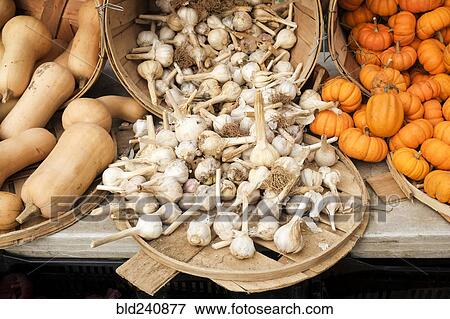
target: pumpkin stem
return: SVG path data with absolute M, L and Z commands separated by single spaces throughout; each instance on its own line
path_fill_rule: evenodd
M 400 42 L 401 41 L 396 41 L 395 48 L 397 54 L 400 54 L 401 53 Z
M 23 224 L 26 219 L 31 215 L 34 213 L 39 212 L 39 208 L 36 205 L 32 204 L 27 204 L 22 212 L 16 219 L 16 220 L 19 224 Z
M 374 32 L 379 32 L 379 30 L 377 22 L 377 18 L 375 17 L 373 17 L 374 27 Z
M 416 157 L 417 160 L 421 158 L 420 157 L 422 156 L 422 154 L 421 150 L 417 152 Z
M 441 31 L 438 31 L 437 34 L 438 40 L 442 43 L 444 43 L 444 38 Z
M 387 62 L 384 66 L 384 68 L 389 68 L 391 65 L 393 61 L 392 57 L 391 59 L 390 57 Z
M 366 125 L 363 129 L 363 133 L 367 136 L 370 136 L 370 131 L 368 127 Z

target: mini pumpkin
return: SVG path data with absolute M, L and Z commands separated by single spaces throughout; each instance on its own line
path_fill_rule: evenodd
M 379 56 L 382 52 L 373 51 L 362 48 L 358 48 L 355 52 L 355 57 L 357 62 L 361 65 L 373 64 L 374 65 L 381 65 L 381 61 Z
M 406 86 L 407 87 L 409 87 L 411 83 L 411 78 L 409 74 L 410 73 L 406 71 L 401 73 L 404 79 Z
M 364 1 L 365 0 L 338 0 L 338 5 L 342 8 L 349 11 L 353 11 L 359 8 Z
M 449 72 L 450 72 L 450 45 L 447 45 L 444 50 L 443 53 L 443 63 L 446 71 Z
M 339 147 L 343 153 L 352 158 L 368 162 L 378 162 L 382 161 L 387 157 L 388 149 L 386 142 L 381 138 L 370 136 L 370 131 L 366 128 L 364 131 L 358 128 L 350 128 L 342 132 L 339 141 Z
M 397 70 L 402 71 L 408 70 L 410 68 L 414 65 L 416 61 L 418 56 L 416 51 L 410 46 L 406 46 L 400 47 L 400 43 L 401 42 L 397 41 L 395 47 L 391 47 L 386 50 L 381 54 L 380 53 L 380 58 L 383 64 L 386 65 L 390 64 L 391 67 Z
M 373 87 L 373 81 L 375 77 L 378 73 L 382 71 L 382 67 L 378 65 L 374 64 L 366 64 L 361 67 L 359 74 L 359 78 L 361 83 L 366 89 L 371 90 Z
M 434 126 L 443 121 L 444 121 L 443 115 L 442 112 L 442 107 L 439 101 L 435 99 L 431 99 L 433 100 L 426 101 L 424 104 L 423 103 L 425 112 L 424 113 L 424 119 L 426 119 Z
M 416 33 L 417 37 L 423 40 L 430 38 L 437 32 L 441 30 L 450 25 L 450 8 L 446 7 L 438 7 L 432 11 L 425 13 L 417 20 L 416 29 Z
M 423 143 L 421 147 L 421 151 L 425 159 L 431 164 L 435 167 L 442 170 L 450 170 L 450 145 L 448 145 L 442 141 L 436 138 L 432 138 L 427 140 Z
M 447 121 L 450 121 L 450 100 L 448 99 L 447 99 L 442 108 L 442 112 L 444 117 Z
M 328 138 L 336 136 L 339 137 L 341 133 L 345 130 L 354 126 L 354 124 L 351 116 L 344 112 L 338 115 L 334 111 L 327 110 L 319 112 L 316 116 L 315 119 L 310 125 L 310 131 L 319 136 L 326 135 Z
M 445 0 L 421 0 L 417 1 L 407 0 L 398 0 L 398 3 L 401 9 L 415 13 L 418 13 L 430 11 L 443 5 L 444 1 Z
M 374 16 L 374 14 L 368 9 L 366 5 L 362 5 L 355 10 L 346 12 L 343 15 L 342 20 L 344 24 L 352 28 L 362 23 L 366 23 L 371 22 Z
M 399 172 L 413 180 L 417 181 L 421 181 L 427 176 L 430 170 L 429 164 L 427 162 L 422 156 L 421 153 L 413 149 L 407 148 L 400 148 L 393 153 L 392 161 L 395 167 Z
M 394 94 L 388 93 L 382 93 L 380 94 L 376 94 L 369 98 L 366 111 L 366 118 L 367 126 L 374 135 L 380 137 L 390 137 L 394 135 L 399 131 L 403 124 L 404 118 L 404 111 L 402 105 Z
M 441 30 L 436 33 L 436 39 L 437 39 L 446 44 L 446 45 L 450 44 L 450 27 L 447 27 Z
M 439 99 L 443 101 L 447 100 L 447 99 L 450 95 L 450 77 L 449 75 L 445 73 L 441 73 L 434 76 L 431 78 L 434 80 L 439 84 L 440 88 L 440 92 Z
M 362 131 L 366 126 L 367 128 L 366 115 L 366 105 L 362 105 L 362 107 L 355 112 L 354 112 L 353 116 L 353 120 L 355 125 L 355 127 L 360 128 Z
M 415 37 L 413 41 L 414 42 L 412 42 L 408 45 L 411 46 L 413 48 L 417 51 L 422 41 L 422 40 L 416 37 Z
M 366 0 L 366 4 L 369 9 L 374 13 L 381 16 L 391 16 L 395 14 L 398 11 L 397 0 Z
M 359 48 L 360 47 L 358 43 L 357 44 L 357 40 L 359 36 L 360 30 L 366 26 L 368 24 L 366 23 L 361 23 L 353 28 L 348 37 L 348 45 L 351 49 L 355 50 Z
M 445 121 L 438 123 L 434 128 L 434 132 L 433 137 L 439 139 L 449 145 L 450 145 L 450 121 Z
M 437 74 L 442 73 L 447 71 L 444 64 L 444 51 L 445 47 L 443 43 L 435 39 L 427 39 L 421 43 L 417 52 L 418 57 L 419 61 L 423 66 L 424 69 L 431 74 Z
M 362 99 L 362 95 L 361 91 L 354 83 L 349 80 L 341 78 L 335 78 L 326 82 L 322 90 L 322 97 L 324 101 L 332 101 L 339 102 L 339 107 L 345 112 L 352 112 L 356 110 L 361 104 Z
M 423 119 L 419 119 L 409 123 L 399 130 L 399 132 L 392 137 L 389 141 L 389 145 L 391 152 L 404 147 L 409 148 L 416 149 L 420 145 L 426 140 L 433 137 L 433 125 L 427 120 Z
M 410 44 L 414 41 L 415 37 L 416 17 L 410 12 L 406 11 L 402 11 L 397 14 L 389 18 L 388 23 L 389 27 L 392 29 L 394 42 L 399 42 L 401 46 L 406 46 Z
M 431 197 L 436 199 L 441 202 L 450 204 L 450 172 L 446 171 L 439 170 L 435 170 L 426 176 L 424 183 L 424 189 L 427 194 Z
M 385 92 L 399 93 L 407 90 L 407 85 L 404 76 L 398 70 L 388 67 L 386 67 L 376 74 L 372 81 L 372 88 L 371 90 L 372 94 L 377 94 Z
M 377 23 L 376 18 L 374 18 L 374 23 L 370 24 L 366 24 L 359 30 L 358 35 L 356 39 L 359 44 L 363 47 L 370 50 L 375 51 L 381 51 L 386 49 L 392 45 L 393 39 L 392 34 L 387 26 Z
M 422 70 L 415 69 L 410 71 L 411 80 L 412 84 L 419 82 L 424 81 L 430 78 L 431 77 L 429 74 L 423 73 L 426 71 Z
M 415 83 L 414 83 L 409 87 L 407 91 L 412 94 L 418 96 L 422 103 L 429 100 L 434 98 L 438 98 L 440 95 L 440 86 L 438 82 L 432 79 L 427 79 L 427 80 Z
M 418 97 L 408 92 L 400 92 L 397 96 L 397 98 L 401 104 L 403 108 L 405 114 L 405 118 L 407 122 L 412 121 L 423 118 L 424 113 L 424 109 L 423 105 Z

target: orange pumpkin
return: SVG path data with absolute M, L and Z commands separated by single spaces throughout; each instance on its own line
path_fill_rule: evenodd
M 339 102 L 339 107 L 345 112 L 352 112 L 356 110 L 360 105 L 362 100 L 362 95 L 361 91 L 354 83 L 349 80 L 341 78 L 335 78 L 326 82 L 322 90 L 322 97 L 324 101 L 334 101 Z
M 342 8 L 346 10 L 353 11 L 360 7 L 364 0 L 338 0 L 338 5 Z
M 442 112 L 444 117 L 447 121 L 450 121 L 450 100 L 448 99 L 447 99 L 442 108 Z
M 434 80 L 439 84 L 440 88 L 440 92 L 439 99 L 443 101 L 447 100 L 447 99 L 450 95 L 450 77 L 449 75 L 445 73 L 441 73 L 434 76 L 431 78 Z
M 446 46 L 443 52 L 443 62 L 446 71 L 450 71 L 450 45 L 449 45 L 447 46 Z
M 408 92 L 400 92 L 397 96 L 397 98 L 401 104 L 402 104 L 405 115 L 405 119 L 408 121 L 412 121 L 423 118 L 424 113 L 424 109 L 423 105 L 418 97 Z
M 450 146 L 440 140 L 435 138 L 432 138 L 427 140 L 423 143 L 421 147 L 421 151 L 425 159 L 436 168 L 444 170 L 450 170 Z
M 424 73 L 425 71 L 415 69 L 410 71 L 411 81 L 412 83 L 416 83 L 419 82 L 424 81 L 430 78 L 430 75 Z
M 374 24 L 365 24 L 360 30 L 359 28 L 358 36 L 356 39 L 359 44 L 363 47 L 370 50 L 375 51 L 381 51 L 386 49 L 391 45 L 393 41 L 393 37 L 388 27 L 384 25 L 376 23 L 376 18 L 374 18 Z
M 369 9 L 374 13 L 381 16 L 391 16 L 395 14 L 398 10 L 397 4 L 397 0 L 366 0 L 366 4 Z
M 328 137 L 332 137 L 336 136 L 339 137 L 341 133 L 345 130 L 354 126 L 352 118 L 348 113 L 342 112 L 339 116 L 335 112 L 328 110 L 319 112 L 316 116 L 315 119 L 310 125 L 310 131 L 319 136 L 325 135 Z
M 423 102 L 424 102 L 434 98 L 438 98 L 440 95 L 440 86 L 438 82 L 432 79 L 428 79 L 428 80 L 415 83 L 414 83 L 409 87 L 407 91 L 412 94 L 418 96 L 422 103 Z
M 399 93 L 400 92 L 406 91 L 407 87 L 405 80 L 402 74 L 398 70 L 388 67 L 386 67 L 380 72 L 376 74 L 372 81 L 372 88 L 371 90 L 372 94 L 377 94 L 385 92 Z
M 436 8 L 441 6 L 444 2 L 444 0 L 421 0 L 417 1 L 411 0 L 398 0 L 398 3 L 401 9 L 415 13 L 418 13 L 430 11 Z
M 450 204 L 450 172 L 440 170 L 436 170 L 427 175 L 424 182 L 424 189 L 427 194 L 431 197 L 436 199 L 441 202 Z
M 389 142 L 390 151 L 394 151 L 401 148 L 405 147 L 415 149 L 420 145 L 426 140 L 433 137 L 433 125 L 427 120 L 423 119 L 419 119 L 409 123 L 405 126 L 399 130 L 399 132 L 392 137 Z
M 400 42 L 400 46 L 405 46 L 410 44 L 414 41 L 415 37 L 416 17 L 410 12 L 406 11 L 402 11 L 397 14 L 389 18 L 388 23 L 389 27 L 392 29 L 394 42 Z
M 355 57 L 357 62 L 361 65 L 372 64 L 377 65 L 381 65 L 381 61 L 379 57 L 380 52 L 375 51 L 371 51 L 363 48 L 358 48 L 355 53 Z
M 425 70 L 432 74 L 436 74 L 446 72 L 446 69 L 444 65 L 444 52 L 445 46 L 439 41 L 435 39 L 427 39 L 421 43 L 417 52 L 419 61 L 423 66 Z
M 444 121 L 443 115 L 442 112 L 442 107 L 438 100 L 434 99 L 427 101 L 423 104 L 425 112 L 424 113 L 424 119 L 427 119 L 434 126 L 443 121 Z
M 360 30 L 366 26 L 368 24 L 366 23 L 362 23 L 353 28 L 349 35 L 348 40 L 348 44 L 351 49 L 355 50 L 359 48 L 360 47 L 358 43 L 357 44 L 357 40 L 359 36 Z
M 416 50 L 417 51 L 422 41 L 422 40 L 416 37 L 415 37 L 412 43 L 409 44 L 409 46 L 410 46 Z
M 380 94 L 376 94 L 369 98 L 366 111 L 366 118 L 367 126 L 374 135 L 380 137 L 390 137 L 396 134 L 402 126 L 404 118 L 404 113 L 402 105 L 396 97 L 396 95 L 389 93 L 382 93 Z
M 445 121 L 438 123 L 434 128 L 434 132 L 433 137 L 439 139 L 449 145 L 450 145 L 450 121 Z
M 407 72 L 402 72 L 402 75 L 405 81 L 406 87 L 409 87 L 411 83 L 411 78 L 408 72 L 406 71 Z
M 423 40 L 430 38 L 438 31 L 450 25 L 450 8 L 446 7 L 440 7 L 424 14 L 417 20 L 416 29 L 416 33 L 417 37 Z
M 421 155 L 421 153 L 413 149 L 407 148 L 399 148 L 393 155 L 392 160 L 395 167 L 399 172 L 413 180 L 420 181 L 424 179 L 428 174 L 430 170 L 429 164 L 427 162 Z
M 418 56 L 416 51 L 412 47 L 408 46 L 400 47 L 400 43 L 401 42 L 397 41 L 395 47 L 389 48 L 383 52 L 380 56 L 380 58 L 383 64 L 386 65 L 390 64 L 391 67 L 397 70 L 402 71 L 408 70 L 410 68 L 414 65 L 416 61 Z
M 344 13 L 342 19 L 343 23 L 348 26 L 352 28 L 362 23 L 364 23 L 371 22 L 374 16 L 374 14 L 364 5 L 362 5 L 362 6 L 353 11 L 349 11 Z
M 341 133 L 339 141 L 339 147 L 343 153 L 352 158 L 368 162 L 378 162 L 382 161 L 387 157 L 388 149 L 386 142 L 381 138 L 371 136 L 367 128 L 363 131 L 358 128 L 350 128 Z
M 447 27 L 441 30 L 436 33 L 436 39 L 437 39 L 446 44 L 446 45 L 450 44 L 450 27 Z
M 382 71 L 382 67 L 379 66 L 374 64 L 367 64 L 363 66 L 362 66 L 360 70 L 359 77 L 361 83 L 366 89 L 371 90 L 373 86 L 373 81 L 375 77 L 378 73 Z
M 366 126 L 367 128 L 366 115 L 366 105 L 362 105 L 362 107 L 355 112 L 354 112 L 353 116 L 353 120 L 355 125 L 355 127 L 360 128 L 362 131 Z

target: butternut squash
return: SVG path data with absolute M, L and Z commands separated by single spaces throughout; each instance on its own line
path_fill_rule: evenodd
M 78 19 L 79 28 L 74 38 L 68 61 L 68 67 L 79 83 L 79 87 L 83 88 L 94 73 L 99 58 L 100 46 L 100 31 L 101 33 L 99 17 L 95 2 L 94 0 L 88 0 L 79 8 Z
M 0 192 L 0 231 L 9 231 L 15 228 L 18 224 L 15 220 L 20 213 L 23 209 L 23 205 L 20 197 L 15 194 L 6 192 Z
M 45 218 L 50 218 L 56 216 L 60 213 L 70 210 L 72 202 L 87 190 L 94 180 L 115 158 L 116 150 L 114 143 L 111 137 L 104 129 L 97 125 L 88 123 L 78 123 L 69 127 L 62 135 L 52 152 L 27 180 L 22 187 L 21 197 L 25 204 L 25 210 L 15 219 L 21 224 L 32 213 L 40 211 Z
M 0 29 L 5 25 L 7 21 L 14 17 L 16 10 L 15 2 L 12 0 L 0 0 Z
M 123 120 L 128 122 L 133 123 L 142 118 L 149 112 L 132 98 L 128 97 L 110 95 L 108 96 L 104 96 L 97 99 L 104 104 L 109 111 L 112 117 Z
M 4 54 L 4 46 L 2 40 L 1 31 L 0 34 L 0 63 Z
M 63 114 L 62 119 L 62 124 L 64 129 L 68 128 L 72 125 L 78 123 L 91 123 L 96 124 L 102 127 L 109 132 L 111 128 L 112 124 L 112 118 L 107 108 L 99 101 L 95 99 L 87 98 L 80 98 L 73 101 L 68 105 Z
M 0 188 L 8 177 L 30 165 L 36 163 L 45 159 L 54 147 L 56 144 L 56 138 L 51 133 L 44 129 L 40 128 L 33 128 L 23 132 L 17 136 L 0 142 Z
M 0 139 L 12 138 L 21 132 L 34 127 L 44 127 L 53 115 L 58 109 L 73 93 L 75 86 L 75 81 L 69 70 L 54 62 L 48 62 L 40 66 L 36 71 L 29 86 L 10 113 L 6 117 L 0 125 Z
M 53 39 L 51 43 L 51 48 L 49 52 L 36 63 L 36 68 L 44 63 L 48 62 L 52 62 L 65 52 L 68 46 L 67 42 L 61 39 Z
M 7 102 L 3 104 L 0 103 L 0 124 L 4 119 L 10 112 L 14 107 L 16 104 L 18 100 L 16 99 L 12 99 Z
M 68 62 L 73 41 L 71 41 L 68 45 L 65 51 L 61 53 L 58 57 L 55 58 L 54 62 L 66 68 L 68 68 Z
M 47 27 L 42 22 L 35 18 L 30 16 L 16 16 L 7 22 L 2 31 L 2 39 L 5 49 L 0 70 L 0 94 L 4 104 L 10 97 L 20 97 L 27 87 L 33 72 L 35 63 L 49 52 L 51 48 L 51 35 Z

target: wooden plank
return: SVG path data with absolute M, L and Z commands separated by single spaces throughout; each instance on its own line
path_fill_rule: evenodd
M 146 253 L 141 250 L 116 270 L 117 274 L 141 290 L 153 296 L 156 292 L 160 289 L 179 273 L 173 269 L 160 264 L 151 259 Z
M 390 173 L 384 173 L 372 176 L 366 179 L 367 182 L 382 201 L 386 203 L 392 203 L 407 199 L 407 197 L 402 190 L 395 181 Z
M 47 26 L 54 39 L 58 33 L 61 18 L 64 11 L 67 3 L 70 0 L 45 0 L 42 14 L 41 19 Z

